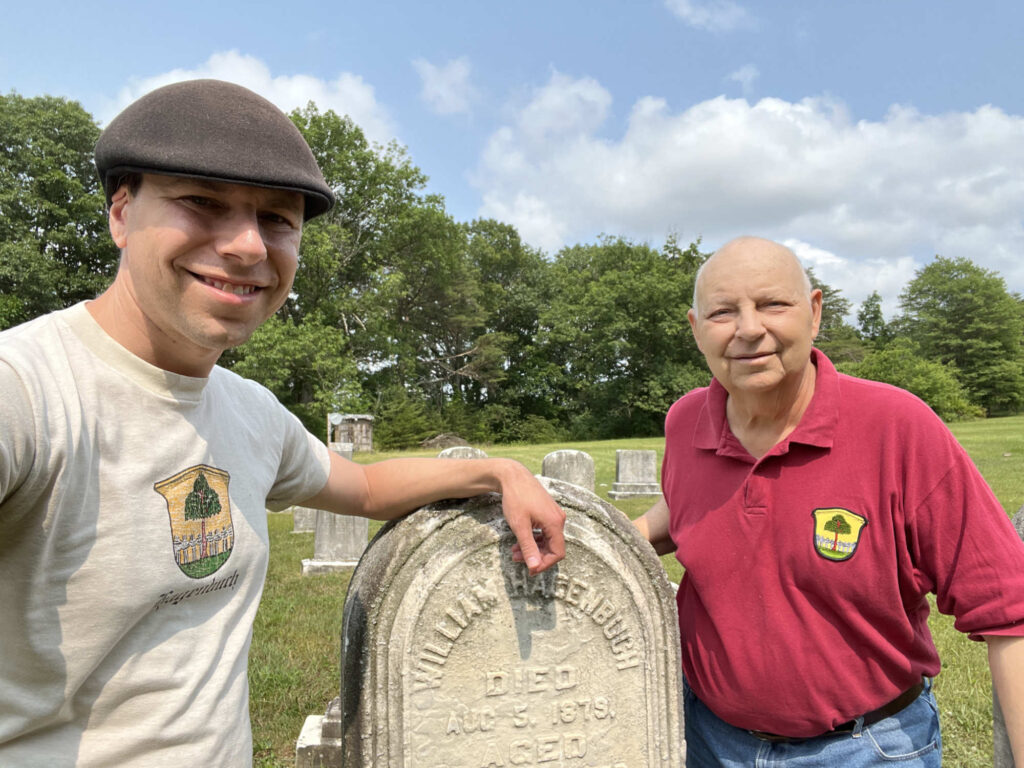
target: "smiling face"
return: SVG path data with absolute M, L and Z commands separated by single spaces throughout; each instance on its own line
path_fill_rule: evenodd
M 810 363 L 810 351 L 820 323 L 821 290 L 811 291 L 798 261 L 791 251 L 776 243 L 758 238 L 741 238 L 725 245 L 706 262 L 699 276 L 697 287 L 697 305 L 688 315 L 695 339 L 713 374 L 732 396 L 774 396 L 795 390 Z
M 113 286 L 94 303 L 93 315 L 114 338 L 143 359 L 166 370 L 196 376 L 205 376 L 224 350 L 245 342 L 254 330 L 283 304 L 289 293 L 296 270 L 304 207 L 300 193 L 244 185 L 147 174 L 135 195 L 124 186 L 113 196 L 109 218 L 112 237 L 122 252 L 121 265 Z

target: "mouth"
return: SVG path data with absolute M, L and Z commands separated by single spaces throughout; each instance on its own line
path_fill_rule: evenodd
M 262 290 L 262 287 L 254 284 L 244 283 L 235 283 L 216 279 L 194 273 L 192 273 L 195 278 L 204 284 L 212 287 L 219 291 L 238 296 L 244 296 L 252 294 Z
M 771 352 L 762 352 L 760 353 L 740 354 L 731 356 L 733 360 L 744 362 L 757 361 L 771 357 L 775 353 Z

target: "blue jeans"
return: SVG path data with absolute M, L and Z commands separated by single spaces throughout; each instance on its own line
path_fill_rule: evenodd
M 773 743 L 760 740 L 743 729 L 732 726 L 719 718 L 700 701 L 684 683 L 684 707 L 687 768 L 827 768 L 831 766 L 846 768 L 865 768 L 879 766 L 897 766 L 901 768 L 941 768 L 941 742 L 938 710 L 930 679 L 926 679 L 923 693 L 902 711 L 864 728 L 859 722 L 852 733 L 818 737 L 791 743 Z

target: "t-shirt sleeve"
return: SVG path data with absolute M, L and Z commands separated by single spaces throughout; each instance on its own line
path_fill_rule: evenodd
M 977 640 L 986 634 L 1024 635 L 1024 545 L 1001 505 L 965 451 L 950 434 L 946 445 L 933 447 L 933 458 L 949 459 L 948 469 L 921 502 L 911 509 L 914 545 L 919 567 L 931 576 L 939 610 L 954 616 L 956 628 Z
M 329 475 L 330 459 L 328 447 L 306 430 L 299 419 L 275 400 L 280 416 L 280 426 L 283 436 L 283 444 L 278 472 L 266 502 L 268 509 L 279 511 L 308 499 L 323 489 Z
M 22 380 L 15 369 L 7 362 L 0 360 L 0 506 L 23 484 L 29 474 L 34 456 L 36 439 L 34 412 L 30 398 Z

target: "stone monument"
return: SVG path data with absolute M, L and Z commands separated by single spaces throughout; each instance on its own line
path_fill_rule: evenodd
M 543 460 L 541 473 L 543 476 L 568 482 L 593 492 L 595 488 L 595 466 L 593 458 L 583 451 L 564 449 L 554 451 L 546 455 Z
M 315 519 L 314 542 L 314 555 L 312 559 L 302 559 L 302 575 L 308 575 L 335 572 L 354 568 L 367 545 L 369 522 L 367 518 L 337 514 L 317 509 Z M 350 443 L 330 442 L 329 449 L 351 460 L 354 446 Z
M 299 506 L 293 506 L 291 509 L 293 516 L 293 529 L 292 533 L 298 533 L 315 532 L 316 520 L 319 510 L 311 508 Z
M 565 560 L 533 578 L 510 554 L 514 538 L 501 515 L 500 498 L 493 494 L 432 505 L 385 526 L 367 549 L 350 583 L 342 628 L 342 690 L 325 715 L 308 717 L 297 747 L 297 767 L 340 766 L 347 768 L 500 768 L 549 764 L 566 768 L 680 768 L 684 763 L 679 645 L 674 597 L 659 559 L 622 513 L 593 494 L 567 483 L 542 477 L 542 481 L 567 514 Z
M 646 496 L 661 495 L 661 488 L 657 478 L 657 452 L 653 450 L 627 450 L 621 449 L 616 451 L 616 479 L 608 496 L 613 499 Z
M 371 452 L 373 448 L 373 416 L 366 414 L 352 414 L 330 413 L 327 418 L 327 442 L 352 443 L 354 452 Z
M 438 458 L 463 459 L 468 459 L 487 458 L 487 454 L 483 450 L 470 446 L 453 446 L 443 450 L 438 454 Z
M 994 768 L 1014 768 L 1015 764 L 1012 754 L 1005 722 L 996 692 L 993 687 L 993 708 Z M 1019 536 L 1024 540 L 1024 505 L 1017 512 L 1013 519 L 1014 526 Z

